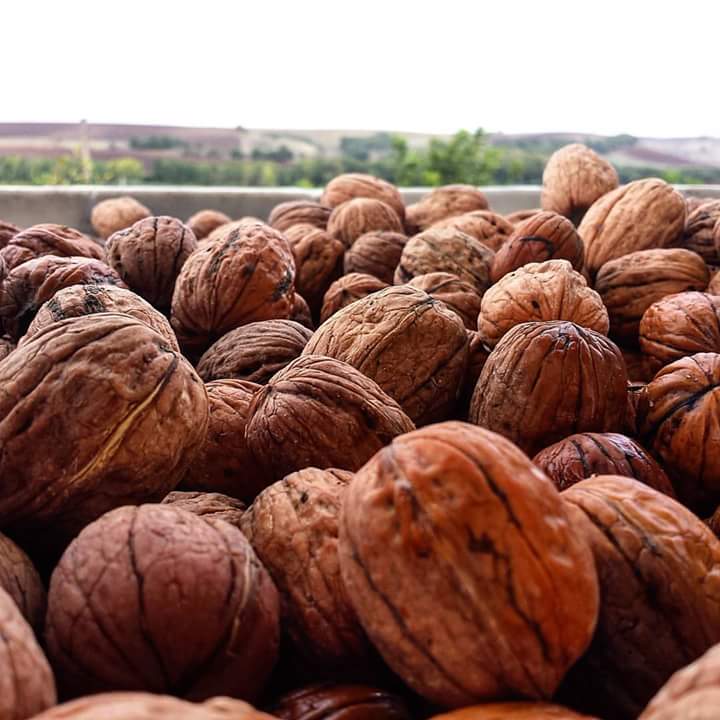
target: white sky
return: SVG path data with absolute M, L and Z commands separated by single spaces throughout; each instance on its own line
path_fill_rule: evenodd
M 79 0 L 0 0 L 0 122 L 76 121 L 220 126 L 224 127 L 377 129 L 442 132 L 481 126 L 490 131 L 526 132 L 570 130 L 657 136 L 720 135 L 720 0 L 529 1 L 417 0 L 255 1 Z

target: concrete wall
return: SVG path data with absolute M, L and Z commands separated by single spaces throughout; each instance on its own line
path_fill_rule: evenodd
M 24 227 L 43 222 L 53 222 L 70 226 L 87 232 L 91 230 L 89 220 L 92 207 L 100 200 L 125 194 L 132 195 L 158 215 L 168 215 L 186 219 L 198 210 L 211 208 L 219 210 L 234 218 L 250 215 L 265 218 L 273 207 L 282 201 L 305 198 L 317 198 L 321 191 L 296 188 L 252 188 L 139 186 L 135 187 L 99 186 L 0 186 L 0 219 Z M 540 188 L 535 186 L 498 186 L 482 188 L 487 195 L 492 209 L 502 213 L 539 206 Z M 687 195 L 720 197 L 720 186 L 679 186 Z M 414 202 L 428 192 L 428 188 L 407 188 L 402 191 L 407 203 Z

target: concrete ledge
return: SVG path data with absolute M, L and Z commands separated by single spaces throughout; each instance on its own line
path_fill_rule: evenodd
M 92 208 L 100 200 L 121 195 L 132 195 L 158 215 L 168 215 L 185 219 L 199 210 L 206 208 L 217 209 L 235 218 L 248 215 L 266 218 L 271 209 L 280 202 L 304 198 L 317 199 L 322 190 L 309 190 L 301 188 L 240 188 L 236 187 L 144 186 L 0 186 L 0 219 L 25 227 L 42 222 L 52 222 L 68 225 L 87 232 L 91 231 L 89 219 Z M 540 206 L 540 188 L 536 186 L 490 186 L 482 188 L 487 195 L 492 209 L 504 213 Z M 677 186 L 688 195 L 720 198 L 720 186 L 694 186 Z M 429 192 L 430 188 L 403 188 L 402 193 L 407 203 L 415 202 Z

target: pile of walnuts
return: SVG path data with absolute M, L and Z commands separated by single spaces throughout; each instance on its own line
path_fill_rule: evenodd
M 615 168 L 581 144 L 556 151 L 546 166 L 540 208 L 503 215 L 492 210 L 482 190 L 461 184 L 439 187 L 411 206 L 390 182 L 349 173 L 333 179 L 317 199 L 281 203 L 263 220 L 204 210 L 187 219 L 159 216 L 129 197 L 103 201 L 91 211 L 94 236 L 57 224 L 0 227 L 0 720 L 263 720 L 712 720 L 720 707 L 720 209 L 720 201 L 687 199 L 659 178 L 620 184 Z

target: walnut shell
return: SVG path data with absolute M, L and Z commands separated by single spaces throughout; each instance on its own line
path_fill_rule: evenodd
M 706 292 L 713 295 L 720 295 L 720 273 L 716 272 L 712 275 L 712 268 L 708 268 L 711 272 L 711 278 L 707 288 Z
M 327 232 L 342 242 L 346 248 L 350 248 L 359 237 L 368 232 L 386 231 L 402 233 L 404 229 L 402 222 L 396 211 L 389 205 L 379 200 L 368 198 L 356 198 L 337 206 L 333 211 L 328 221 Z
M 540 212 L 518 225 L 508 240 L 497 252 L 493 260 L 492 271 L 492 281 L 496 282 L 507 274 L 529 263 L 538 262 L 555 259 L 563 259 L 569 261 L 575 270 L 581 271 L 583 266 L 584 252 L 583 243 L 573 225 L 568 219 L 553 212 Z
M 467 363 L 467 337 L 463 323 L 455 313 L 422 291 L 406 286 L 397 286 L 375 293 L 348 306 L 323 323 L 304 348 L 304 354 L 325 355 L 350 364 L 378 384 L 380 388 L 396 401 L 415 423 L 424 424 L 449 417 L 455 406 Z
M 683 357 L 704 352 L 720 352 L 720 296 L 697 292 L 685 292 L 668 296 L 654 303 L 645 311 L 640 322 L 639 331 L 640 348 L 645 356 L 649 368 L 655 372 L 662 367 Z
M 284 232 L 294 225 L 307 224 L 319 229 L 325 230 L 333 208 L 317 202 L 306 200 L 298 200 L 280 203 L 274 207 L 269 216 L 268 224 L 279 231 Z
M 220 493 L 210 492 L 184 491 L 173 491 L 162 500 L 162 504 L 166 504 L 189 512 L 210 521 L 221 520 L 241 529 L 241 523 L 246 507 L 245 503 L 235 498 Z
M 0 523 L 24 531 L 42 527 L 49 533 L 74 533 L 112 507 L 161 498 L 176 486 L 205 435 L 207 424 L 207 396 L 201 381 L 187 361 L 169 347 L 164 338 L 143 323 L 127 315 L 104 313 L 64 320 L 44 328 L 0 363 L 0 436 L 4 448 L 0 456 L 0 474 L 5 480 L 0 488 Z
M 489 207 L 487 199 L 484 193 L 472 185 L 455 184 L 442 186 L 434 189 L 418 202 L 406 208 L 406 226 L 410 235 L 427 229 L 434 224 L 444 219 L 479 210 L 487 210 Z
M 170 310 L 176 279 L 184 263 L 197 247 L 197 241 L 191 230 L 178 219 L 166 216 L 144 218 L 128 228 L 114 233 L 107 241 L 107 250 L 108 264 L 113 267 L 131 289 L 163 312 Z
M 300 355 L 312 335 L 311 331 L 298 323 L 288 320 L 267 320 L 246 325 L 231 331 L 222 337 L 207 350 L 197 365 L 198 374 L 206 382 L 223 379 L 236 379 L 264 385 L 279 371 Z
M 106 239 L 116 232 L 129 227 L 141 219 L 151 216 L 151 211 L 132 197 L 125 196 L 105 200 L 98 203 L 92 209 L 90 220 L 93 227 L 101 238 Z
M 75 285 L 113 285 L 123 288 L 127 287 L 117 272 L 101 261 L 83 257 L 59 257 L 47 255 L 23 263 L 9 272 L 0 286 L 0 322 L 11 337 L 17 339 L 24 334 L 42 304 L 49 300 L 60 290 Z
M 433 228 L 439 229 L 448 228 L 457 230 L 473 237 L 495 252 L 499 250 L 510 237 L 514 230 L 514 226 L 501 215 L 487 210 L 477 210 L 468 213 L 443 219 L 433 224 Z
M 430 720 L 596 720 L 585 715 L 581 715 L 571 710 L 557 705 L 545 703 L 515 702 L 506 702 L 481 705 L 466 708 L 445 714 L 435 716 Z
M 601 334 L 566 321 L 552 321 L 519 324 L 504 335 L 490 355 L 479 378 L 471 403 L 469 417 L 471 422 L 503 434 L 530 455 L 576 432 L 599 432 L 618 431 L 622 426 L 627 410 L 627 375 L 621 353 L 613 343 Z
M 540 208 L 533 208 L 531 209 L 524 209 L 515 211 L 506 215 L 505 218 L 514 225 L 517 225 L 544 211 Z
M 203 245 L 217 241 L 224 241 L 231 232 L 242 228 L 247 225 L 253 225 L 258 224 L 265 225 L 264 221 L 258 218 L 251 216 L 245 216 L 237 220 L 231 221 L 217 227 L 207 236 L 203 239 Z
M 627 399 L 628 397 L 627 411 L 624 428 L 624 432 L 631 437 L 636 438 L 640 436 L 640 427 L 646 416 L 649 408 L 649 401 L 647 393 L 647 386 L 645 381 L 640 382 L 629 380 L 627 390 L 628 390 Z
M 618 476 L 598 476 L 572 486 L 562 494 L 571 513 L 576 533 L 588 541 L 594 556 L 600 584 L 601 600 L 598 624 L 590 649 L 568 675 L 567 687 L 576 689 L 581 709 L 596 713 L 602 717 L 635 718 L 652 696 L 675 671 L 687 664 L 720 640 L 720 543 L 702 521 L 676 501 L 634 480 Z
M 261 387 L 255 383 L 239 380 L 217 380 L 206 384 L 209 407 L 209 422 L 206 437 L 182 481 L 182 487 L 209 492 L 221 492 L 249 503 L 269 482 L 250 453 L 245 437 L 245 431 L 250 415 L 250 408 L 253 395 Z
M 302 296 L 296 292 L 294 296 L 294 301 L 291 313 L 288 319 L 295 322 L 312 331 L 315 327 L 309 306 Z
M 206 209 L 193 214 L 185 223 L 193 233 L 197 241 L 204 239 L 217 228 L 228 223 L 233 222 L 231 218 L 225 214 L 216 210 Z
M 0 361 L 9 355 L 15 348 L 15 344 L 12 339 L 7 336 L 0 336 Z
M 10 240 L 18 233 L 22 230 L 14 224 L 0 220 L 0 249 L 5 247 Z
M 279 635 L 277 590 L 241 531 L 226 522 L 208 522 L 194 514 L 168 505 L 144 505 L 116 509 L 86 527 L 69 546 L 54 572 L 50 584 L 46 637 L 48 650 L 61 687 L 67 695 L 115 690 L 142 690 L 172 693 L 194 701 L 222 694 L 251 699 L 261 691 L 276 661 Z
M 282 234 L 261 223 L 247 223 L 241 225 L 220 240 L 206 243 L 189 256 L 178 276 L 172 301 L 172 324 L 181 343 L 191 350 L 204 350 L 220 337 L 236 327 L 255 321 L 289 317 L 293 307 L 295 264 L 289 244 Z
M 409 239 L 404 248 L 398 265 L 395 272 L 395 284 L 408 283 L 414 277 L 434 272 L 448 272 L 473 285 L 481 295 L 491 285 L 490 274 L 494 253 L 484 245 L 470 236 L 456 230 L 432 228 Z
M 688 214 L 683 234 L 678 243 L 683 247 L 699 254 L 708 264 L 717 264 L 720 260 L 720 200 L 715 200 L 703 204 Z
M 542 209 L 552 211 L 571 219 L 576 224 L 582 219 L 586 211 L 601 197 L 617 188 L 619 183 L 618 175 L 614 167 L 587 146 L 577 143 L 567 145 L 553 153 L 547 162 L 543 174 L 543 185 L 541 197 Z
M 566 671 L 588 646 L 594 630 L 598 605 L 597 582 L 589 550 L 572 529 L 562 500 L 549 479 L 517 448 L 496 434 L 462 423 L 448 422 L 403 435 L 379 453 L 356 474 L 347 491 L 340 522 L 340 558 L 343 580 L 364 628 L 391 668 L 420 695 L 442 706 L 457 707 L 509 694 L 541 699 L 552 696 Z
M 288 649 L 303 672 L 309 667 L 316 673 L 336 674 L 349 671 L 356 674 L 372 656 L 371 647 L 355 613 L 341 579 L 337 547 L 338 521 L 344 495 L 352 476 L 348 471 L 331 469 L 325 470 L 309 467 L 291 474 L 267 488 L 257 497 L 244 516 L 242 529 L 271 576 L 280 594 L 281 625 L 287 636 Z
M 629 438 L 617 433 L 581 433 L 573 435 L 544 449 L 533 458 L 533 462 L 544 471 L 561 491 L 593 475 L 618 475 L 633 478 L 673 498 L 675 493 L 666 474 L 657 462 L 639 445 Z
M 551 260 L 541 263 L 530 263 L 506 275 L 483 295 L 477 327 L 487 345 L 493 348 L 510 329 L 522 323 L 536 321 L 563 320 L 570 321 L 605 335 L 609 327 L 608 314 L 598 293 L 588 287 L 584 277 L 573 269 L 568 260 Z
M 359 237 L 345 253 L 344 260 L 344 274 L 359 273 L 374 276 L 388 285 L 393 283 L 394 272 L 399 262 L 404 247 L 408 238 L 402 233 L 380 231 L 367 233 Z
M 115 285 L 72 285 L 58 291 L 40 307 L 19 344 L 25 343 L 42 329 L 53 323 L 70 318 L 107 312 L 127 314 L 143 322 L 162 336 L 173 351 L 180 352 L 176 337 L 167 319 L 146 301 L 131 291 Z
M 246 440 L 250 451 L 269 478 L 277 480 L 306 467 L 337 468 L 355 471 L 395 436 L 414 429 L 414 425 L 394 400 L 389 397 L 370 379 L 349 365 L 336 359 L 314 355 L 303 355 L 278 373 L 253 396 L 246 432 Z
M 481 297 L 473 285 L 460 279 L 455 275 L 443 272 L 436 272 L 414 277 L 408 284 L 425 292 L 435 299 L 443 303 L 461 319 L 468 330 L 474 330 L 477 326 L 477 320 L 481 304 Z
M 371 275 L 359 273 L 351 273 L 341 277 L 331 284 L 324 296 L 320 316 L 321 323 L 323 323 L 342 309 L 359 300 L 388 287 L 387 283 Z
M 358 198 L 370 198 L 382 201 L 391 207 L 402 222 L 405 215 L 405 205 L 397 188 L 390 183 L 380 178 L 365 174 L 353 173 L 347 173 L 335 177 L 327 184 L 320 199 L 320 203 L 331 208 L 335 208 L 348 201 Z
M 685 222 L 685 202 L 681 194 L 661 179 L 650 178 L 623 185 L 603 196 L 589 209 L 578 228 L 578 232 L 585 245 L 585 267 L 593 277 L 604 263 L 635 251 L 673 246 L 680 238 Z
M 708 286 L 709 272 L 706 264 L 698 254 L 685 249 L 651 249 L 632 253 L 606 263 L 599 269 L 595 282 L 595 288 L 602 298 L 610 318 L 610 331 L 612 336 L 624 341 L 637 342 L 640 322 L 644 312 L 654 303 L 668 295 L 691 290 L 702 291 Z

